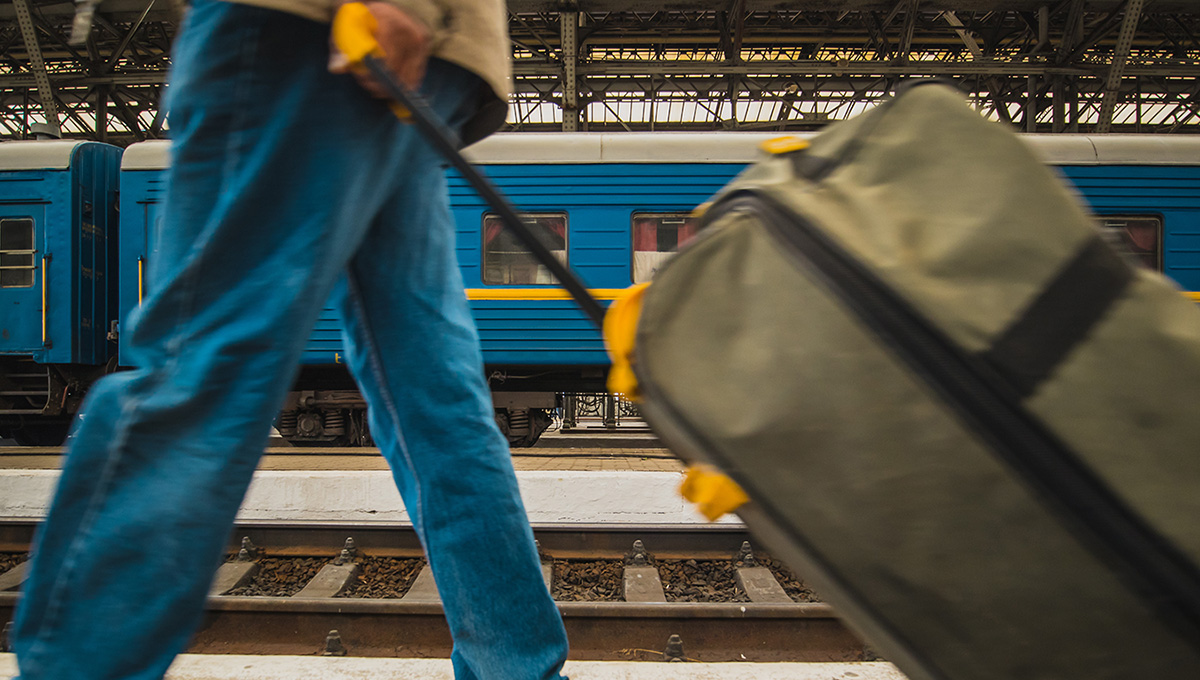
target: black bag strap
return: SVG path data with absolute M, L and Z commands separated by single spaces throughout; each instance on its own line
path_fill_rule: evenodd
M 1031 396 L 1044 379 L 1048 378 L 1071 350 L 1089 335 L 1095 326 L 1124 293 L 1133 280 L 1134 274 L 1129 265 L 1098 234 L 1086 243 L 1045 288 L 981 357 L 1007 379 L 1022 398 Z

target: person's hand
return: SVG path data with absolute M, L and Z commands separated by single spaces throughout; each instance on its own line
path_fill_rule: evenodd
M 376 38 L 384 54 L 383 62 L 404 84 L 413 89 L 417 89 L 424 77 L 431 49 L 431 34 L 422 21 L 389 2 L 378 0 L 369 0 L 364 3 L 378 23 Z M 331 43 L 329 70 L 334 73 L 352 72 L 363 87 L 380 99 L 389 97 L 375 79 L 363 69 L 352 68 L 343 54 Z

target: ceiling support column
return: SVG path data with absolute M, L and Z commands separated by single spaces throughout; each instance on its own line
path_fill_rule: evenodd
M 96 87 L 95 122 L 96 140 L 102 142 L 107 142 L 109 91 L 109 85 L 101 85 Z
M 13 0 L 13 4 L 23 38 L 30 61 L 30 68 L 34 76 L 47 124 L 53 134 L 60 135 L 61 131 L 58 114 L 45 65 L 30 12 L 27 0 Z
M 578 132 L 580 121 L 578 69 L 578 34 L 579 12 L 560 12 L 559 16 L 563 71 L 562 82 L 563 89 L 562 98 L 563 121 L 562 126 L 563 132 Z
M 1096 131 L 1100 133 L 1107 133 L 1111 131 L 1113 115 L 1120 92 L 1122 75 L 1130 53 L 1133 40 L 1141 16 L 1144 0 L 1129 0 L 1122 23 L 1117 43 L 1114 49 L 1113 56 L 1104 91 Z

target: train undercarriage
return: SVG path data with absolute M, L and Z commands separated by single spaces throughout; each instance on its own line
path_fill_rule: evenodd
M 38 363 L 27 357 L 9 356 L 0 358 L 0 438 L 10 439 L 21 445 L 44 446 L 57 446 L 63 443 L 88 387 L 108 371 L 105 367 L 82 365 L 50 365 Z
M 358 390 L 328 390 L 324 391 L 299 391 L 291 392 L 276 422 L 276 428 L 280 436 L 294 446 L 369 446 L 373 444 L 367 417 L 367 404 Z M 512 447 L 530 447 L 553 422 L 553 413 L 558 406 L 556 393 L 521 393 L 508 392 L 493 394 L 496 423 Z
M 373 446 L 366 411 L 367 405 L 347 372 L 341 367 L 304 367 L 295 385 L 314 388 L 290 392 L 275 424 L 282 439 L 295 446 Z M 492 389 L 494 415 L 497 424 L 512 448 L 531 447 L 553 423 L 557 414 L 562 412 L 562 394 L 566 392 L 603 392 L 606 372 L 605 367 L 579 367 L 553 368 L 509 367 L 503 370 L 489 369 L 489 385 Z
M 0 357 L 0 439 L 8 438 L 20 445 L 58 446 L 63 443 L 89 386 L 115 367 L 52 365 L 38 364 L 27 358 Z M 304 367 L 274 424 L 280 436 L 294 446 L 373 446 L 367 415 L 367 404 L 344 367 Z M 495 421 L 512 448 L 533 446 L 558 417 L 570 417 L 574 409 L 564 409 L 564 393 L 603 393 L 606 370 L 602 367 L 524 368 L 489 371 Z

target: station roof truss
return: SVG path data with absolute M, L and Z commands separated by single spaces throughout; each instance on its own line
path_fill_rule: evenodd
M 752 130 L 809 131 L 860 112 L 892 93 L 905 79 L 939 77 L 956 82 L 984 114 L 1029 132 L 1200 132 L 1200 5 L 1189 0 L 719 0 L 509 0 L 515 78 L 508 127 L 512 131 Z M 86 44 L 69 45 L 75 4 L 68 0 L 15 0 L 0 8 L 0 139 L 27 138 L 36 130 L 59 129 L 63 135 L 125 144 L 164 135 L 163 97 L 171 47 L 182 12 L 176 0 L 106 0 L 97 8 Z

